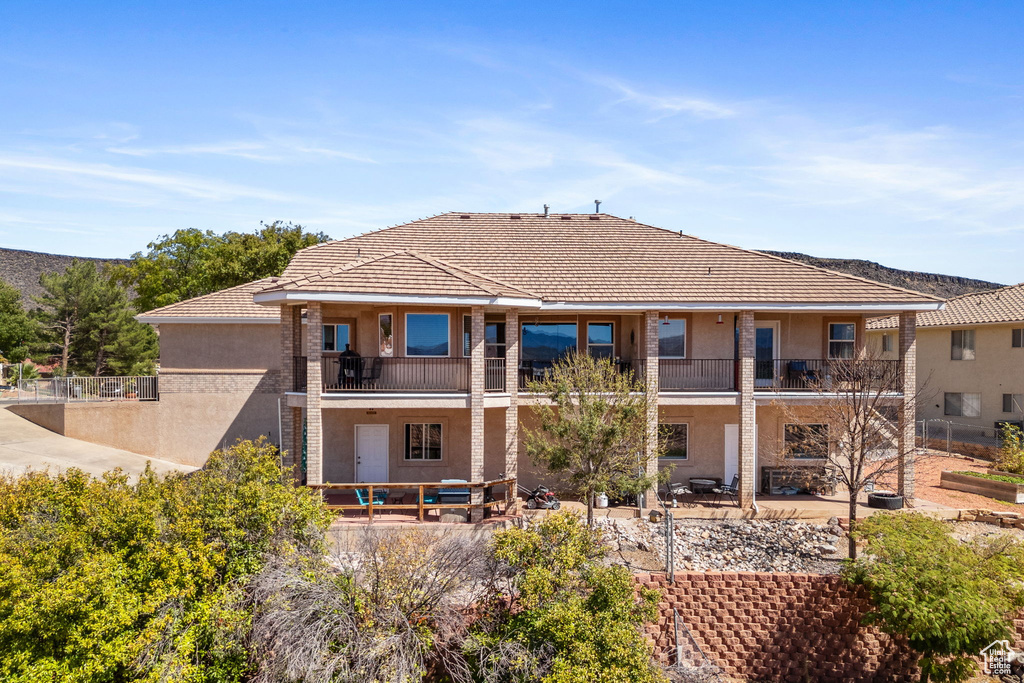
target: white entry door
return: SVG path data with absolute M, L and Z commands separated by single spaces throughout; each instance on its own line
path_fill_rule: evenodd
M 356 482 L 388 482 L 388 451 L 389 433 L 387 425 L 355 425 L 355 436 Z
M 723 484 L 731 484 L 733 477 L 738 474 L 739 436 L 739 424 L 726 424 L 724 436 L 724 449 L 725 455 Z M 757 431 L 755 426 L 755 458 L 754 469 L 756 473 L 757 460 L 756 456 L 757 446 Z

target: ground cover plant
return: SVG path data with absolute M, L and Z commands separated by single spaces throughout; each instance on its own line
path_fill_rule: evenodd
M 906 514 L 877 514 L 863 521 L 855 533 L 857 540 L 865 543 L 864 554 L 845 568 L 845 576 L 851 582 L 865 586 L 874 605 L 865 618 L 888 633 L 906 637 L 913 648 L 921 654 L 921 681 L 966 681 L 977 668 L 973 658 L 994 641 L 1013 638 L 1013 617 L 1024 605 L 1024 545 L 1002 536 L 963 543 L 953 538 L 944 522 L 918 513 Z
M 955 471 L 952 473 L 957 474 L 971 476 L 979 478 L 1015 484 L 1024 485 L 1024 476 L 1013 476 L 989 473 L 987 472 L 963 471 Z

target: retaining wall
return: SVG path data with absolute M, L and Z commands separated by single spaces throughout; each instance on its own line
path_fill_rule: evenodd
M 641 574 L 636 577 L 641 584 L 664 591 L 658 624 L 649 626 L 648 633 L 654 641 L 657 655 L 665 663 L 675 662 L 673 607 L 691 632 L 705 655 L 729 675 L 755 680 L 778 681 L 893 681 L 916 680 L 918 655 L 903 640 L 893 638 L 876 629 L 860 625 L 869 604 L 865 592 L 835 576 L 799 574 L 727 573 L 677 573 L 675 584 L 669 584 L 664 574 Z

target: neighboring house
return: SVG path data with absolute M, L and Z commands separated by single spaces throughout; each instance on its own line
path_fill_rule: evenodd
M 675 481 L 703 475 L 727 481 L 740 476 L 742 505 L 750 506 L 760 465 L 778 464 L 790 431 L 777 401 L 816 401 L 797 371 L 818 367 L 829 357 L 856 359 L 864 352 L 866 319 L 894 313 L 902 320 L 904 354 L 891 362 L 913 367 L 915 312 L 937 310 L 943 302 L 933 297 L 607 215 L 464 214 L 451 213 L 301 250 L 281 276 L 172 305 L 138 316 L 160 330 L 160 431 L 179 434 L 178 446 L 191 459 L 228 438 L 271 433 L 298 464 L 304 458 L 306 482 L 489 480 L 506 471 L 528 485 L 547 478 L 532 469 L 520 446 L 520 430 L 532 423 L 528 404 L 545 399 L 523 392 L 523 386 L 571 348 L 606 357 L 642 378 L 657 398 L 657 413 L 650 416 L 650 434 L 668 431 L 668 463 L 676 465 Z M 913 415 L 907 425 L 899 437 L 913 438 Z M 905 489 L 912 496 L 912 472 Z M 814 452 L 801 459 L 814 464 Z
M 943 310 L 918 314 L 917 385 L 922 388 L 917 407 L 917 419 L 938 418 L 960 423 L 993 428 L 1007 421 L 1020 423 L 1024 418 L 1024 283 L 993 290 L 960 296 L 948 300 Z M 884 358 L 896 358 L 896 317 L 871 320 L 868 326 L 873 352 Z

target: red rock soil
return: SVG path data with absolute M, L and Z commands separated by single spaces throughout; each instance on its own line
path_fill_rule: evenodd
M 985 472 L 988 468 L 987 461 L 968 458 L 929 454 L 915 462 L 915 494 L 918 498 L 960 509 L 983 509 L 1017 511 L 1024 512 L 1024 506 L 998 500 L 977 494 L 944 489 L 939 486 L 942 470 Z

